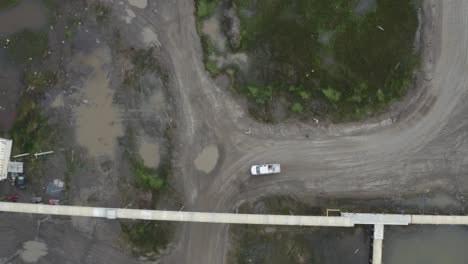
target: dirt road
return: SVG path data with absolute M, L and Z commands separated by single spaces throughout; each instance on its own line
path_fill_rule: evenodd
M 262 125 L 250 119 L 242 102 L 226 86 L 230 82 L 222 77 L 213 81 L 203 68 L 201 47 L 195 24 L 193 0 L 162 1 L 128 1 L 129 5 L 114 5 L 114 12 L 121 12 L 127 27 L 121 26 L 122 34 L 137 46 L 155 45 L 161 48 L 161 55 L 169 64 L 172 74 L 170 95 L 175 101 L 177 115 L 174 119 L 177 133 L 175 150 L 177 183 L 185 195 L 185 208 L 189 210 L 231 212 L 243 201 L 269 194 L 290 193 L 307 196 L 378 197 L 404 196 L 415 193 L 445 191 L 460 197 L 467 193 L 468 181 L 463 177 L 468 171 L 467 155 L 468 107 L 464 102 L 467 98 L 468 24 L 468 2 L 463 0 L 426 0 L 424 6 L 424 40 L 422 70 L 418 88 L 387 114 L 363 124 L 350 124 L 327 126 L 291 123 L 276 125 Z M 225 263 L 228 246 L 228 225 L 186 224 L 180 232 L 179 243 L 173 251 L 163 259 L 161 263 Z M 89 245 L 81 262 L 105 262 L 102 258 L 111 255 L 125 262 L 130 261 L 115 253 L 109 243 L 96 243 L 94 238 L 79 244 Z M 250 164 L 279 161 L 285 172 L 277 176 L 253 178 L 249 174 Z M 55 237 L 58 231 L 48 224 L 40 229 L 47 235 Z M 80 227 L 88 223 L 73 222 Z M 93 230 L 101 231 L 96 223 Z M 248 128 L 252 133 L 245 133 Z
M 440 1 L 426 1 L 424 5 L 423 51 L 422 72 L 418 88 L 395 109 L 378 121 L 391 117 L 394 122 L 384 122 L 388 126 L 374 128 L 371 123 L 362 125 L 350 124 L 326 127 L 312 125 L 294 125 L 268 126 L 254 123 L 244 111 L 241 102 L 236 101 L 222 85 L 222 80 L 214 81 L 209 78 L 204 69 L 201 58 L 202 53 L 195 27 L 193 0 L 181 0 L 176 2 L 162 4 L 158 8 L 158 15 L 148 12 L 143 16 L 150 21 L 156 21 L 165 28 L 160 40 L 172 63 L 180 110 L 179 156 L 186 199 L 186 206 L 193 210 L 232 211 L 241 201 L 272 193 L 292 193 L 302 195 L 320 195 L 357 197 L 376 196 L 400 196 L 431 190 L 441 190 L 460 195 L 467 192 L 468 182 L 462 177 L 468 170 L 466 159 L 468 148 L 466 137 L 468 123 L 465 115 L 468 110 L 464 101 L 467 97 L 467 51 L 468 2 L 460 0 Z M 179 247 L 165 259 L 164 263 L 224 263 L 227 247 L 227 226 L 194 224 L 186 226 Z M 217 166 L 208 174 L 196 170 L 193 164 L 197 151 L 210 144 L 216 144 L 221 151 Z M 253 178 L 248 173 L 249 164 L 274 161 L 282 163 L 284 173 L 278 176 Z M 252 133 L 244 133 L 249 127 Z

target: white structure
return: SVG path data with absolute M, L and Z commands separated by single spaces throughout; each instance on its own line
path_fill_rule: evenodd
M 352 227 L 356 225 L 374 225 L 373 249 L 372 264 L 382 264 L 382 250 L 384 235 L 384 225 L 403 225 L 418 224 L 441 225 L 468 225 L 468 216 L 426 215 L 371 214 L 361 213 L 341 213 L 341 216 L 315 216 L 281 215 L 245 214 L 198 212 L 130 209 L 71 206 L 0 202 L 0 212 L 10 212 L 34 214 L 79 216 L 86 217 L 94 217 L 112 219 L 134 219 L 168 221 L 174 221 L 208 223 L 243 224 L 284 225 L 307 226 L 333 226 Z
M 19 162 L 9 161 L 8 166 L 8 172 L 12 173 L 17 174 L 23 173 L 23 162 Z
M 8 174 L 8 166 L 10 158 L 12 146 L 12 140 L 11 140 L 0 138 L 0 180 L 4 180 L 7 178 Z

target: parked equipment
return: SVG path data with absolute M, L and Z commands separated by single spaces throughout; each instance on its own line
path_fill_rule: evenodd
M 20 196 L 18 195 L 12 195 L 14 196 L 9 196 L 6 198 L 8 201 L 15 202 L 19 200 Z
M 37 204 L 37 203 L 41 203 L 42 201 L 42 197 L 33 197 L 31 200 L 31 202 Z
M 56 199 L 50 199 L 49 202 L 50 205 L 59 205 L 60 204 L 60 200 Z
M 19 176 L 15 178 L 15 185 L 20 189 L 24 190 L 26 187 L 26 181 L 24 176 Z

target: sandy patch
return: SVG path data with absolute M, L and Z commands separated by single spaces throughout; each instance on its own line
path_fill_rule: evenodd
M 216 62 L 216 67 L 221 68 L 224 66 L 231 64 L 235 64 L 243 68 L 249 67 L 248 66 L 248 55 L 245 53 L 239 52 L 241 53 L 236 53 L 232 54 L 230 53 L 225 56 L 210 55 L 210 59 Z
M 139 153 L 142 158 L 144 162 L 145 166 L 155 168 L 157 168 L 160 162 L 160 148 L 158 143 L 148 138 L 144 137 L 140 140 Z
M 110 63 L 111 54 L 108 48 L 100 48 L 88 55 L 79 55 L 75 62 L 79 64 L 88 66 L 92 69 L 92 73 L 85 79 L 83 89 L 85 98 L 82 103 L 77 109 L 75 114 L 77 125 L 77 142 L 86 148 L 91 156 L 113 156 L 116 139 L 123 134 L 123 130 L 118 109 L 113 103 L 113 98 L 114 92 L 109 86 L 108 72 L 103 68 Z
M 129 8 L 125 8 L 125 13 L 124 17 L 123 17 L 125 21 L 127 24 L 131 24 L 133 20 L 136 16 L 136 14 Z
M 207 173 L 211 172 L 215 167 L 217 163 L 219 156 L 219 152 L 217 146 L 213 144 L 206 146 L 202 151 L 197 157 L 194 162 L 194 164 L 197 169 Z
M 164 94 L 162 91 L 157 90 L 151 95 L 150 100 L 151 105 L 156 106 L 160 106 L 166 104 L 166 102 Z M 156 107 L 159 108 L 161 107 Z
M 154 115 L 154 112 L 162 114 L 162 112 L 166 109 L 167 105 L 166 98 L 163 92 L 159 90 L 157 90 L 146 100 L 145 100 L 142 106 L 142 109 L 145 113 L 145 118 L 150 115 Z
M 28 241 L 23 244 L 23 249 L 20 253 L 20 257 L 24 262 L 31 263 L 37 262 L 40 258 L 47 255 L 47 248 L 46 244 L 43 243 L 38 241 Z
M 213 43 L 214 44 L 216 49 L 221 52 L 224 52 L 226 48 L 226 39 L 224 35 L 221 30 L 220 24 L 217 16 L 213 16 L 203 22 L 203 27 L 202 29 L 203 33 L 207 35 Z
M 149 27 L 145 27 L 142 32 L 142 39 L 145 45 L 150 47 L 151 46 L 161 47 L 161 43 L 159 42 L 157 34 Z
M 147 0 L 128 0 L 128 3 L 133 6 L 138 8 L 143 9 L 147 7 Z
M 58 94 L 52 103 L 51 106 L 55 108 L 59 108 L 64 107 L 64 98 L 63 94 L 59 94 L 59 96 Z

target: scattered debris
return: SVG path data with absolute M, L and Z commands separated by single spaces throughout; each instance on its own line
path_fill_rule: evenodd
M 56 199 L 49 199 L 49 204 L 52 205 L 60 205 L 60 200 Z
M 37 204 L 42 202 L 42 197 L 33 197 L 31 200 L 31 202 Z
M 48 184 L 46 190 L 47 194 L 54 197 L 58 197 L 64 189 L 65 185 L 63 181 L 59 179 L 55 179 L 54 181 Z
M 54 153 L 54 151 L 48 151 L 47 152 L 35 153 L 34 155 L 36 159 L 38 156 L 46 155 Z
M 13 158 L 17 158 L 27 156 L 31 154 L 29 153 L 22 153 L 24 154 L 20 154 L 13 156 Z

